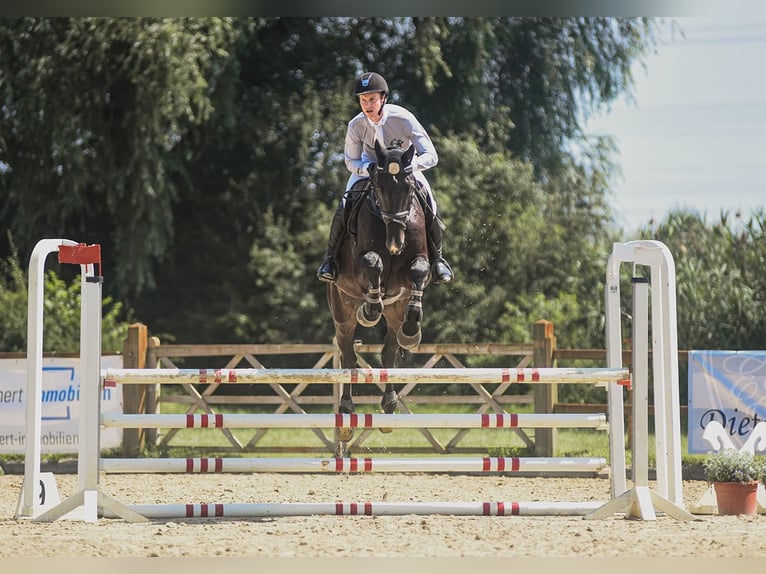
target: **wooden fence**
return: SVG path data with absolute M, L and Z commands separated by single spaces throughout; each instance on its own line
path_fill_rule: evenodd
M 316 368 L 340 368 L 338 348 L 332 344 L 243 344 L 205 345 L 163 344 L 155 337 L 149 337 L 145 325 L 135 324 L 130 327 L 124 350 L 124 368 L 180 368 L 192 360 L 207 362 L 198 366 L 206 368 L 273 368 L 269 361 L 294 356 Z M 187 413 L 211 413 L 249 405 L 269 408 L 273 413 L 306 412 L 304 407 L 325 406 L 330 413 L 338 402 L 337 387 L 330 392 L 321 385 L 301 384 L 288 389 L 278 384 L 249 386 L 247 394 L 221 392 L 221 384 L 193 385 L 185 384 L 162 388 L 158 385 L 127 385 L 124 389 L 125 413 L 159 412 L 163 404 L 181 404 Z M 503 358 L 503 366 L 514 368 L 559 366 L 559 361 L 589 360 L 596 366 L 605 366 L 606 352 L 602 349 L 557 349 L 553 323 L 541 319 L 532 325 L 532 343 L 422 343 L 412 350 L 422 369 L 446 365 L 456 368 L 466 368 L 466 363 Z M 502 413 L 512 404 L 533 404 L 536 413 L 589 412 L 606 412 L 605 404 L 575 405 L 559 404 L 556 385 L 534 384 L 530 394 L 513 394 L 511 385 L 499 385 L 491 389 L 477 383 L 451 387 L 449 394 L 435 395 L 413 393 L 410 385 L 399 390 L 401 412 L 410 412 L 409 406 L 424 404 L 452 404 L 469 405 L 478 413 Z M 281 452 L 334 452 L 334 438 L 317 429 L 313 429 L 317 444 L 297 447 L 264 447 L 262 440 L 268 429 L 255 429 L 250 440 L 242 441 L 227 429 L 219 429 L 227 438 L 228 447 L 215 447 L 220 452 L 252 453 Z M 460 444 L 470 429 L 460 429 L 448 440 L 440 440 L 427 429 L 421 429 L 430 447 L 385 447 L 387 452 L 473 453 L 487 450 Z M 171 429 L 159 438 L 156 429 L 124 429 L 123 449 L 125 456 L 136 456 L 148 443 L 163 448 L 182 445 L 173 442 L 179 429 Z M 557 450 L 557 433 L 555 429 L 535 429 L 532 438 L 522 429 L 515 429 L 523 444 L 538 456 L 553 456 Z M 354 347 L 361 367 L 369 367 L 383 346 L 379 344 L 365 344 L 360 341 Z M 356 404 L 376 404 L 380 396 L 355 396 Z M 355 439 L 353 447 L 360 447 L 372 431 L 368 429 Z M 630 367 L 630 350 L 623 351 L 623 364 Z M 686 360 L 686 352 L 681 352 L 678 360 Z M 373 453 L 376 448 L 364 447 Z

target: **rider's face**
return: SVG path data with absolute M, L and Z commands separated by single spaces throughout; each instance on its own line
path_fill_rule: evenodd
M 359 96 L 359 102 L 362 110 L 366 117 L 373 121 L 379 121 L 381 109 L 384 101 L 384 95 L 380 92 L 375 93 L 363 94 Z

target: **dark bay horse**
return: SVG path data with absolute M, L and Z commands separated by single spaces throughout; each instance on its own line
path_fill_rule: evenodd
M 354 335 L 357 324 L 367 327 L 375 326 L 383 316 L 387 327 L 380 361 L 384 368 L 394 368 L 404 349 L 414 348 L 421 340 L 422 294 L 431 279 L 423 205 L 419 199 L 419 185 L 412 174 L 411 162 L 414 156 L 414 145 L 405 151 L 399 148 L 383 149 L 376 140 L 377 168 L 371 178 L 371 185 L 360 199 L 340 245 L 338 255 L 338 279 L 327 286 L 327 298 L 333 321 L 343 369 L 357 368 L 354 346 Z M 381 410 L 386 413 L 394 413 L 399 398 L 393 384 L 386 384 L 381 400 Z M 351 384 L 344 384 L 339 407 L 339 413 L 354 413 Z M 353 437 L 353 429 L 338 429 L 337 437 L 342 442 L 347 442 Z

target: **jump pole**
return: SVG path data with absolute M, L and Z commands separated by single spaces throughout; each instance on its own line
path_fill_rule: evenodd
M 106 382 L 118 382 L 122 384 L 223 384 L 227 383 L 274 384 L 324 383 L 333 384 L 440 384 L 458 382 L 486 384 L 520 383 L 577 384 L 600 384 L 606 386 L 612 383 L 628 384 L 630 377 L 628 369 L 619 368 L 466 368 L 462 369 L 446 368 L 420 369 L 415 368 L 319 369 L 185 369 L 170 368 L 150 369 L 103 369 L 102 376 Z
M 548 457 L 445 457 L 425 459 L 404 458 L 293 458 L 272 457 L 268 458 L 163 458 L 153 459 L 101 458 L 101 470 L 106 473 L 308 473 L 438 472 L 442 473 L 455 472 L 466 473 L 527 472 L 600 472 L 607 466 L 606 458 Z
M 211 518 L 227 517 L 234 518 L 308 516 L 330 515 L 343 516 L 459 515 L 464 516 L 572 516 L 585 515 L 602 505 L 598 502 L 512 502 L 495 501 L 491 502 L 346 502 L 229 504 L 225 503 L 211 504 L 207 503 L 193 504 L 158 504 L 130 505 L 131 509 L 150 519 Z M 115 518 L 111 513 L 105 513 L 106 518 Z
M 559 414 L 531 413 L 514 414 L 508 413 L 486 414 L 419 414 L 415 413 L 401 414 L 397 413 L 391 414 L 374 413 L 364 414 L 303 414 L 299 413 L 279 414 L 250 414 L 220 413 L 212 414 L 103 414 L 100 423 L 107 428 L 318 428 L 455 428 L 482 429 L 541 428 L 591 428 L 606 431 L 607 425 L 606 415 L 602 413 L 567 413 Z

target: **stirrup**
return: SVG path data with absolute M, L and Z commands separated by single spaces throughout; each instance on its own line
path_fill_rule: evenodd
M 447 283 L 452 281 L 454 277 L 452 270 L 447 261 L 442 258 L 438 258 L 434 263 L 433 268 L 434 283 L 439 284 Z
M 319 280 L 331 283 L 335 282 L 337 278 L 337 266 L 335 261 L 333 257 L 327 257 L 317 271 L 317 277 Z

